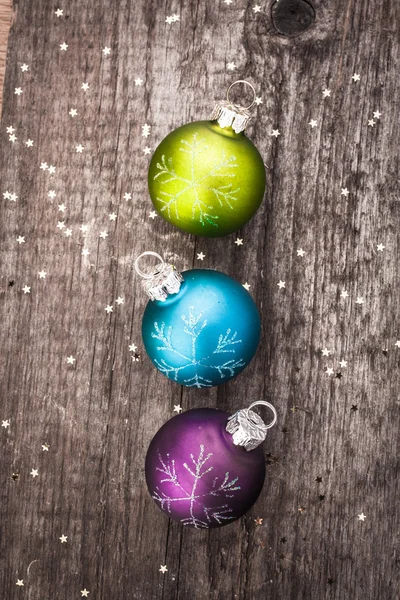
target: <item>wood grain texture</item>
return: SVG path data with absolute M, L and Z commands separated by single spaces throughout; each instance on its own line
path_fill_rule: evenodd
M 11 0 L 0 0 L 0 116 L 2 109 L 2 90 L 3 88 L 7 48 L 7 43 L 11 17 Z
M 395 600 L 399 599 L 399 415 L 400 317 L 398 156 L 399 124 L 399 4 L 391 0 L 315 1 L 316 22 L 306 33 L 288 40 L 272 27 L 269 2 L 258 15 L 242 1 L 229 5 L 207 1 L 182 3 L 122 0 L 118 3 L 70 1 L 59 19 L 48 0 L 14 1 L 5 84 L 0 156 L 1 192 L 17 193 L 17 202 L 1 198 L 1 263 L 0 300 L 3 325 L 0 332 L 1 419 L 10 419 L 10 429 L 1 428 L 2 467 L 0 592 L 8 600 L 76 599 L 86 587 L 92 600 L 207 600 L 323 600 Z M 142 154 L 145 144 L 154 148 L 168 132 L 186 122 L 204 119 L 235 78 L 251 80 L 263 100 L 247 133 L 264 156 L 268 180 L 265 200 L 255 218 L 239 233 L 245 244 L 237 248 L 232 237 L 208 240 L 185 235 L 158 218 L 151 221 L 146 177 L 149 157 Z M 195 531 L 168 521 L 148 496 L 144 480 L 144 455 L 151 438 L 180 402 L 184 408 L 207 406 L 233 411 L 260 397 L 275 402 L 280 420 L 266 441 L 267 480 L 261 498 L 246 517 L 220 530 Z M 141 349 L 140 326 L 146 300 L 132 268 L 135 256 L 149 248 L 171 257 L 184 270 L 194 265 L 219 269 L 249 284 L 262 316 L 263 340 L 255 359 L 240 376 L 221 387 L 205 390 L 183 389 L 157 373 Z M 128 343 L 138 343 L 142 361 L 132 362 Z M 18 140 L 10 143 L 4 129 L 13 124 Z M 69 239 L 56 226 L 60 219 L 73 231 Z M 39 169 L 44 161 L 57 167 L 54 176 Z M 181 21 L 167 26 L 165 16 L 179 12 Z M 367 124 L 377 108 L 383 115 L 373 128 Z M 140 135 L 145 122 L 153 127 L 147 141 Z M 324 85 L 332 89 L 331 98 L 322 99 Z M 207 258 L 199 265 L 195 255 L 202 250 Z M 325 346 L 334 353 L 326 359 L 320 353 Z M 21 62 L 31 65 L 28 73 L 20 73 Z M 126 298 L 124 306 L 115 306 L 117 295 Z M 231 60 L 238 66 L 233 74 L 226 69 Z M 87 94 L 79 88 L 86 80 L 91 85 Z M 85 237 L 79 229 L 83 222 L 90 227 Z M 137 76 L 146 80 L 141 88 L 133 83 Z M 162 563 L 169 567 L 165 576 L 157 571 Z M 65 361 L 70 354 L 77 359 L 73 367 Z M 105 305 L 114 304 L 114 312 L 107 316 Z M 21 97 L 13 95 L 16 86 L 24 88 Z M 273 127 L 282 133 L 277 139 L 270 136 Z M 68 207 L 64 215 L 56 207 L 63 202 Z M 108 219 L 112 211 L 119 213 L 116 223 Z M 81 255 L 84 246 L 91 251 L 88 260 Z M 109 238 L 99 239 L 99 231 L 108 230 Z M 357 84 L 350 79 L 355 72 L 362 76 Z M 42 269 L 48 272 L 44 281 L 36 274 Z M 265 518 L 262 527 L 253 522 L 258 516 Z M 83 154 L 75 153 L 77 143 L 85 147 Z M 35 141 L 31 149 L 24 145 L 28 137 Z M 334 377 L 324 373 L 332 365 Z M 36 467 L 39 477 L 28 475 Z

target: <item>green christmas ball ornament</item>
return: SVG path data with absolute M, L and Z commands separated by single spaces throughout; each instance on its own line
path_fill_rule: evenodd
M 254 144 L 246 137 L 244 130 L 250 118 L 249 110 L 254 103 L 245 108 L 232 103 L 228 97 L 233 86 L 239 83 L 249 85 L 255 94 L 253 86 L 246 81 L 240 80 L 232 84 L 228 89 L 226 101 L 221 101 L 215 108 L 209 121 L 200 121 L 183 125 L 169 134 L 156 148 L 149 167 L 148 180 L 150 196 L 157 212 L 167 221 L 186 232 L 207 237 L 218 237 L 230 234 L 240 228 L 251 219 L 259 207 L 264 196 L 266 179 L 263 159 Z

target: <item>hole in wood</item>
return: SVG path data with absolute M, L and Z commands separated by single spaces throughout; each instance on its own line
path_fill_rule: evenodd
M 308 2 L 304 0 L 277 0 L 272 6 L 271 12 L 274 26 L 279 33 L 288 36 L 293 36 L 298 35 L 306 30 L 312 25 L 315 20 L 315 11 L 312 5 Z

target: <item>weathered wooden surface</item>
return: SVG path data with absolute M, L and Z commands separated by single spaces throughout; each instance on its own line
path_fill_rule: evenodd
M 393 0 L 315 2 L 316 24 L 294 39 L 276 34 L 267 2 L 258 14 L 239 0 L 227 5 L 206 0 L 186 3 L 71 1 L 58 18 L 51 2 L 14 1 L 14 18 L 9 43 L 1 134 L 0 178 L 1 182 L 1 419 L 10 421 L 10 427 L 1 427 L 1 598 L 78 599 L 86 588 L 91 599 L 151 599 L 388 600 L 399 599 L 399 413 L 400 318 L 398 154 L 399 126 L 399 5 Z M 150 220 L 145 145 L 154 148 L 170 130 L 190 120 L 203 120 L 234 78 L 250 79 L 262 100 L 248 133 L 264 156 L 268 177 L 266 198 L 256 217 L 239 234 L 244 246 L 234 245 L 235 235 L 215 240 L 197 239 L 173 229 L 159 218 Z M 168 521 L 146 493 L 143 469 L 145 450 L 153 434 L 171 416 L 174 403 L 188 407 L 215 406 L 232 411 L 261 396 L 275 402 L 280 425 L 270 432 L 265 448 L 268 465 L 266 486 L 254 509 L 240 521 L 214 532 L 190 530 Z M 157 373 L 141 350 L 140 323 L 146 300 L 132 269 L 134 257 L 147 248 L 174 256 L 176 265 L 217 268 L 249 284 L 263 318 L 263 341 L 253 362 L 236 380 L 214 390 L 183 390 Z M 127 345 L 137 343 L 142 360 L 133 362 Z M 17 142 L 9 142 L 6 127 L 15 126 Z M 57 166 L 55 174 L 39 169 L 42 162 Z M 377 109 L 383 114 L 373 127 L 367 123 Z M 179 13 L 181 22 L 165 24 L 166 16 Z M 140 137 L 145 122 L 152 126 L 150 138 Z M 59 220 L 72 230 L 71 238 L 56 226 Z M 6 190 L 19 196 L 15 202 L 2 197 Z M 202 264 L 195 257 L 201 250 L 207 256 Z M 115 307 L 111 316 L 103 310 L 109 303 Z M 85 236 L 79 229 L 83 222 L 90 227 Z M 226 69 L 230 61 L 238 66 L 232 73 Z M 119 213 L 116 222 L 108 220 L 111 212 Z M 332 97 L 322 97 L 326 85 Z M 137 76 L 146 82 L 135 87 Z
M 11 0 L 0 0 L 0 113 L 1 115 L 2 103 L 2 93 L 4 78 L 8 34 L 9 29 L 10 25 L 11 5 Z

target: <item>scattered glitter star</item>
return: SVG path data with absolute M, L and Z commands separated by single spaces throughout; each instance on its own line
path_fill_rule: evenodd
M 48 168 L 48 164 L 46 162 L 42 162 L 40 166 L 40 169 L 43 170 L 47 170 Z
M 309 123 L 309 125 L 312 127 L 310 128 L 314 128 L 317 127 L 317 123 L 318 124 L 316 120 L 312 119 L 311 120 Z
M 56 171 L 56 167 L 52 165 L 49 165 L 48 169 L 49 173 L 50 174 L 54 174 Z
M 183 410 L 181 406 L 179 405 L 174 405 L 173 413 L 174 412 L 175 412 L 179 414 Z
M 261 6 L 259 5 L 255 5 L 252 10 L 253 10 L 254 13 L 259 13 L 261 10 Z
M 257 517 L 259 518 L 254 519 L 254 521 L 256 524 L 257 525 L 262 525 L 263 523 L 263 518 Z
M 57 229 L 58 227 L 61 231 L 65 226 L 65 221 L 58 221 L 57 225 Z
M 378 110 L 374 112 L 373 115 L 374 119 L 378 119 L 379 120 L 382 115 L 383 114 L 378 111 L 380 110 Z
M 249 285 L 246 281 L 243 285 L 244 289 L 245 288 L 248 292 L 251 286 L 250 285 L 250 283 Z
M 360 80 L 360 74 L 354 73 L 352 77 L 353 82 L 361 81 Z
M 9 126 L 8 128 L 7 126 L 6 132 L 9 134 L 13 134 L 15 132 L 15 128 L 13 126 Z
M 261 97 L 256 96 L 254 100 L 254 102 L 258 107 L 261 104 L 263 104 L 263 101 Z
M 30 66 L 26 64 L 22 64 L 21 67 L 22 72 L 24 72 L 28 71 L 29 67 Z
M 60 44 L 60 50 L 62 51 L 66 51 L 68 47 L 69 46 L 65 43 L 61 43 L 63 44 Z
M 112 221 L 116 221 L 117 217 L 117 213 L 110 213 L 109 216 L 109 220 Z
M 78 113 L 77 109 L 73 108 L 71 108 L 68 114 L 72 117 L 74 117 L 78 115 Z
M 173 14 L 172 16 L 173 22 L 177 22 L 180 21 L 180 16 L 177 14 Z
M 30 473 L 30 476 L 31 474 L 33 478 L 37 477 L 38 475 L 38 470 L 36 469 L 32 469 Z
M 24 586 L 23 580 L 19 580 L 19 578 L 16 583 L 17 586 Z
M 328 367 L 325 372 L 328 376 L 332 376 L 334 373 L 334 369 L 330 367 Z
M 106 239 L 104 238 L 108 237 L 108 232 L 106 231 L 101 231 L 99 235 L 99 237 L 102 239 Z
M 88 226 L 84 224 L 82 224 L 79 229 L 81 229 L 79 230 L 83 233 L 86 233 L 88 230 Z
M 63 543 L 67 543 L 67 536 L 66 536 L 62 534 L 60 538 L 59 538 L 62 544 Z
M 85 83 L 82 83 L 81 89 L 85 91 L 87 91 L 89 88 L 90 87 L 88 83 L 84 82 Z
M 71 237 L 72 235 L 72 229 L 68 228 L 66 230 L 65 228 L 64 235 L 67 237 Z
M 10 140 L 13 144 L 17 139 L 17 136 L 16 138 L 15 134 L 10 134 L 9 137 L 9 142 Z
M 271 134 L 269 135 L 275 137 L 277 138 L 280 134 L 281 135 L 278 129 L 273 129 Z
M 238 246 L 243 246 L 243 239 L 241 238 L 237 238 L 234 243 Z
M 369 119 L 368 122 L 368 126 L 372 127 L 375 126 L 376 123 L 374 119 Z
M 322 350 L 322 356 L 328 356 L 332 353 L 330 349 L 325 348 L 323 349 Z
M 167 24 L 171 24 L 173 21 L 173 17 L 171 16 L 167 16 L 165 20 L 165 21 Z
M 202 253 L 204 252 L 201 252 L 197 254 L 197 259 L 203 261 L 205 257 L 206 256 Z
M 228 5 L 232 4 L 233 0 L 223 0 L 223 2 L 227 5 Z
M 113 311 L 113 306 L 111 305 L 107 305 L 105 308 L 105 310 L 107 313 L 108 314 L 112 313 Z
M 129 350 L 132 352 L 136 352 L 137 348 L 137 346 L 133 343 L 129 345 Z
M 26 285 L 22 288 L 22 290 L 24 293 L 25 294 L 30 293 L 31 291 L 31 287 Z
M 78 153 L 82 153 L 84 149 L 84 147 L 80 144 L 76 146 L 76 152 Z
M 151 148 L 147 146 L 143 149 L 144 156 L 145 155 L 150 155 L 151 153 Z
M 164 573 L 168 571 L 167 566 L 165 565 L 161 565 L 159 571 L 159 572 Z
M 54 190 L 50 190 L 48 193 L 48 197 L 51 197 L 49 198 L 54 199 L 56 196 L 56 192 Z
M 18 244 L 25 243 L 25 237 L 23 236 L 18 236 L 17 238 L 17 242 Z
M 58 17 L 63 16 L 63 10 L 61 9 L 57 9 L 55 12 L 56 16 Z
M 119 305 L 120 305 L 124 304 L 124 299 L 123 297 L 119 297 L 116 299 L 116 303 Z
M 230 62 L 228 63 L 227 64 L 227 69 L 230 71 L 232 71 L 236 69 L 237 68 L 235 63 L 234 62 Z
M 382 251 L 386 248 L 385 247 L 384 245 L 380 243 L 380 244 L 377 245 L 377 251 L 384 252 Z
M 366 515 L 364 515 L 363 511 L 362 513 L 358 515 L 358 520 L 363 521 L 365 521 L 366 517 Z
M 63 212 L 65 212 L 66 208 L 67 207 L 63 204 L 59 204 L 61 205 L 58 205 L 58 211 Z
M 38 275 L 40 279 L 44 279 L 46 278 L 47 272 L 43 270 L 38 272 Z
M 81 593 L 82 597 L 88 597 L 89 591 L 85 589 L 80 591 L 82 592 Z
M 104 56 L 110 55 L 111 51 L 112 50 L 108 47 L 104 47 L 102 51 Z
M 345 196 L 347 198 L 349 194 L 349 190 L 346 188 L 341 188 L 341 195 Z
M 343 290 L 341 293 L 341 298 L 342 298 L 346 299 L 349 295 L 348 291 L 347 290 Z
M 400 348 L 400 340 L 396 341 L 394 345 L 396 345 L 394 346 Z
M 325 88 L 322 92 L 322 94 L 324 98 L 332 96 L 331 95 L 331 90 L 327 88 Z
M 85 257 L 88 257 L 90 253 L 90 251 L 86 248 L 85 247 L 82 251 L 82 255 Z
M 339 363 L 340 367 L 342 368 L 346 368 L 347 366 L 347 361 L 345 360 L 341 360 Z
M 33 140 L 29 139 L 25 142 L 25 143 L 27 147 L 32 147 L 34 143 Z
M 280 280 L 277 284 L 277 285 L 279 288 L 280 289 L 286 288 L 285 287 L 285 281 Z
M 154 210 L 149 213 L 149 218 L 154 219 L 155 219 L 157 215 L 156 210 L 155 212 Z
M 142 127 L 142 137 L 146 137 L 145 138 L 149 137 L 150 134 L 151 126 L 147 124 L 144 124 Z
M 18 88 L 15 88 L 15 90 L 14 94 L 19 96 L 20 95 L 23 93 L 22 89 L 20 87 L 16 87 Z
M 8 420 L 3 420 L 2 423 L 2 427 L 6 428 L 6 429 L 10 427 L 10 421 Z
M 42 451 L 47 451 L 48 453 L 49 449 L 49 446 L 46 442 L 45 444 L 42 444 Z
M 75 362 L 76 360 L 72 355 L 66 358 L 67 364 L 73 365 Z
M 15 202 L 18 198 L 18 196 L 14 193 L 10 194 L 9 195 L 9 199 L 10 201 L 14 201 Z
M 364 301 L 363 297 L 358 296 L 356 300 L 356 304 L 363 304 L 364 302 Z
M 143 82 L 143 80 L 139 77 L 134 80 L 135 84 L 135 86 L 142 86 Z
M 358 405 L 352 405 L 351 409 L 349 409 L 353 412 L 354 412 L 358 411 Z
M 123 196 L 126 201 L 127 201 L 131 200 L 132 196 L 132 194 L 127 192 L 128 193 L 123 194 L 125 195 Z
M 297 256 L 303 257 L 305 255 L 305 251 L 301 248 L 297 250 Z

